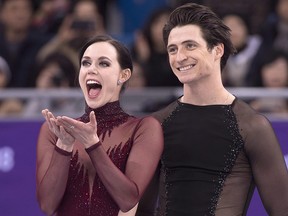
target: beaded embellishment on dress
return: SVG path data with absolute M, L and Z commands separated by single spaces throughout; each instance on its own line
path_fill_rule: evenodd
M 97 132 L 98 136 L 102 135 L 102 141 L 103 141 L 107 132 L 108 132 L 108 136 L 110 136 L 113 129 L 118 126 L 124 123 L 128 120 L 129 115 L 123 111 L 118 100 L 117 101 L 106 104 L 99 108 L 95 109 L 89 108 L 91 107 L 86 106 L 85 110 L 85 114 L 80 118 L 84 122 L 88 122 L 89 120 L 89 115 L 91 111 L 95 111 L 94 112 L 96 116 L 97 124 Z

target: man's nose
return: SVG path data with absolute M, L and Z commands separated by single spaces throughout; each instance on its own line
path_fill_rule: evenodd
M 178 62 L 181 62 L 187 59 L 187 55 L 186 54 L 183 50 L 180 50 L 177 52 L 176 59 Z

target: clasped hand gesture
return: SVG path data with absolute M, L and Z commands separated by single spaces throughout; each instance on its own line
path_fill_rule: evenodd
M 72 151 L 75 140 L 77 140 L 85 146 L 85 148 L 88 148 L 94 144 L 99 142 L 99 138 L 97 135 L 97 124 L 96 117 L 93 111 L 88 115 L 90 119 L 88 123 L 84 123 L 82 122 L 66 116 L 61 116 L 55 117 L 52 112 L 47 109 L 42 110 L 42 114 L 45 118 L 48 124 L 50 130 L 59 138 L 56 145 L 64 150 L 68 151 Z

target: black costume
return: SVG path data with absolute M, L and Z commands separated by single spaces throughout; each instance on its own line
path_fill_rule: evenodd
M 214 215 L 227 216 L 246 215 L 247 210 L 256 184 L 265 207 L 269 215 L 288 215 L 288 175 L 279 143 L 268 120 L 262 115 L 258 114 L 242 101 L 236 98 L 231 105 L 215 105 L 199 106 L 175 101 L 165 108 L 153 114 L 162 124 L 164 131 L 164 152 L 161 160 L 159 197 L 156 216 L 195 216 Z M 140 201 L 138 215 L 154 215 L 146 207 L 153 204 L 150 197 L 150 201 Z M 148 196 L 154 190 L 149 190 Z

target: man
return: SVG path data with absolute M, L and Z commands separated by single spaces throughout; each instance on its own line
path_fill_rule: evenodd
M 0 56 L 6 60 L 11 71 L 11 77 L 7 85 L 10 88 L 23 88 L 34 87 L 32 80 L 34 79 L 35 65 L 36 59 L 39 51 L 50 38 L 49 36 L 41 34 L 37 30 L 30 28 L 33 20 L 33 0 L 2 0 L 0 3 Z
M 256 184 L 264 205 L 269 215 L 288 215 L 288 174 L 280 147 L 274 132 L 268 120 L 262 115 L 256 112 L 245 103 L 227 91 L 222 84 L 221 73 L 230 54 L 234 54 L 234 49 L 230 40 L 230 29 L 207 7 L 193 3 L 189 3 L 175 9 L 171 14 L 169 19 L 163 30 L 163 37 L 167 48 L 170 65 L 174 73 L 183 85 L 183 96 L 165 108 L 153 114 L 161 121 L 165 136 L 164 140 L 165 146 L 161 161 L 159 194 L 157 204 L 157 215 L 174 216 L 191 216 L 218 215 L 223 216 L 246 215 L 253 192 Z M 137 215 L 152 215 L 151 210 L 155 199 L 151 196 L 156 190 L 154 188 L 147 193 L 139 204 Z

